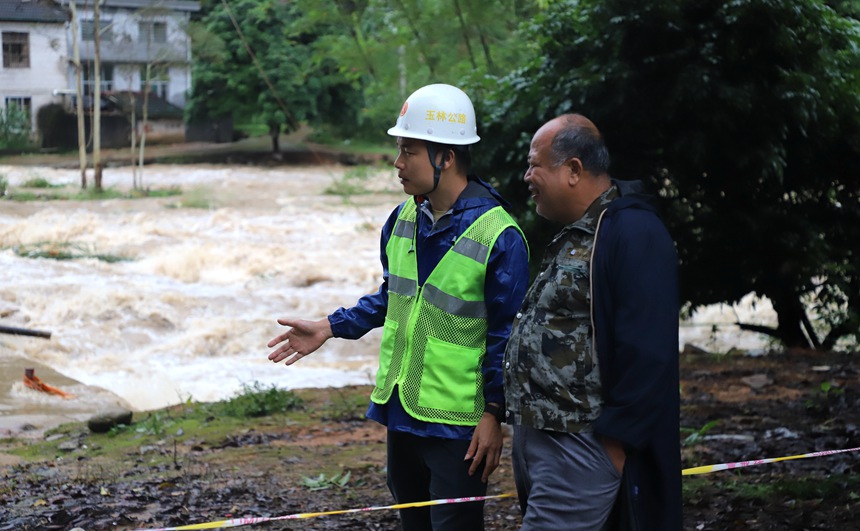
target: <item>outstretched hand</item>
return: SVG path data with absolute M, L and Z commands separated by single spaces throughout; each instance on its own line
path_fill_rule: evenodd
M 327 318 L 317 321 L 282 319 L 277 321 L 280 325 L 292 327 L 284 333 L 270 340 L 267 345 L 270 348 L 280 345 L 276 350 L 269 354 L 268 359 L 276 363 L 285 360 L 285 365 L 290 365 L 315 351 L 330 338 L 333 337 L 330 324 Z

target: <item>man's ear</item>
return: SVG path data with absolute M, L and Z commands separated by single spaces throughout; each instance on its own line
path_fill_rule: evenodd
M 449 148 L 445 152 L 445 158 L 443 162 L 443 170 L 446 170 L 454 166 L 456 162 L 454 150 Z
M 564 162 L 570 171 L 570 184 L 574 185 L 579 182 L 582 177 L 584 172 L 584 168 L 580 159 L 573 157 Z

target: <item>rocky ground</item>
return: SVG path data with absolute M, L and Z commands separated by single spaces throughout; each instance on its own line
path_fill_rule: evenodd
M 0 468 L 0 530 L 71 529 L 152 529 L 166 527 L 211 528 L 194 525 L 243 517 L 279 518 L 294 515 L 387 506 L 393 503 L 385 485 L 383 428 L 361 418 L 369 388 L 299 390 L 304 405 L 286 414 L 236 420 L 205 404 L 186 404 L 162 411 L 137 414 L 133 425 L 120 433 L 98 435 L 89 433 L 84 424 L 66 424 L 37 442 L 8 439 L 2 442 L 6 465 Z M 688 352 L 682 355 L 682 415 L 684 468 L 860 447 L 860 386 L 857 354 L 819 353 L 799 351 L 755 357 Z M 860 530 L 860 452 L 845 452 L 684 477 L 685 530 Z M 397 529 L 396 510 L 383 509 L 299 518 L 284 518 L 242 526 L 251 529 Z M 519 514 L 513 497 L 488 500 L 485 511 L 488 531 L 518 530 Z M 492 476 L 490 495 L 504 495 L 514 491 L 507 445 L 502 467 Z

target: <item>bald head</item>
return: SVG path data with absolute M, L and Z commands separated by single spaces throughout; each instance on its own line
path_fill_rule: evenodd
M 553 139 L 550 148 L 550 155 L 551 163 L 555 166 L 560 166 L 572 158 L 579 158 L 584 170 L 595 177 L 607 177 L 610 159 L 602 136 L 594 123 L 587 118 L 579 114 L 564 114 L 548 122 L 542 128 L 547 128 Z
M 580 218 L 595 199 L 612 186 L 608 172 L 609 156 L 601 135 L 593 123 L 582 115 L 570 114 L 560 116 L 544 124 L 533 136 L 528 157 L 529 167 L 524 177 L 539 215 L 551 220 L 569 224 Z

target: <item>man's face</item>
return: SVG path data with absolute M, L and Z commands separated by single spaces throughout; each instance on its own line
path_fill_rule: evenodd
M 529 166 L 524 176 L 524 180 L 527 184 L 532 198 L 536 205 L 536 212 L 543 217 L 555 221 L 567 223 L 570 216 L 568 212 L 569 205 L 567 199 L 571 191 L 569 180 L 572 170 L 564 164 L 552 168 L 551 149 L 551 142 L 555 135 L 555 127 L 550 122 L 539 129 L 533 138 L 528 156 L 528 162 Z
M 421 140 L 397 137 L 398 155 L 394 162 L 394 166 L 398 171 L 398 177 L 405 193 L 414 196 L 428 193 L 433 187 L 433 168 L 430 163 L 425 142 Z

